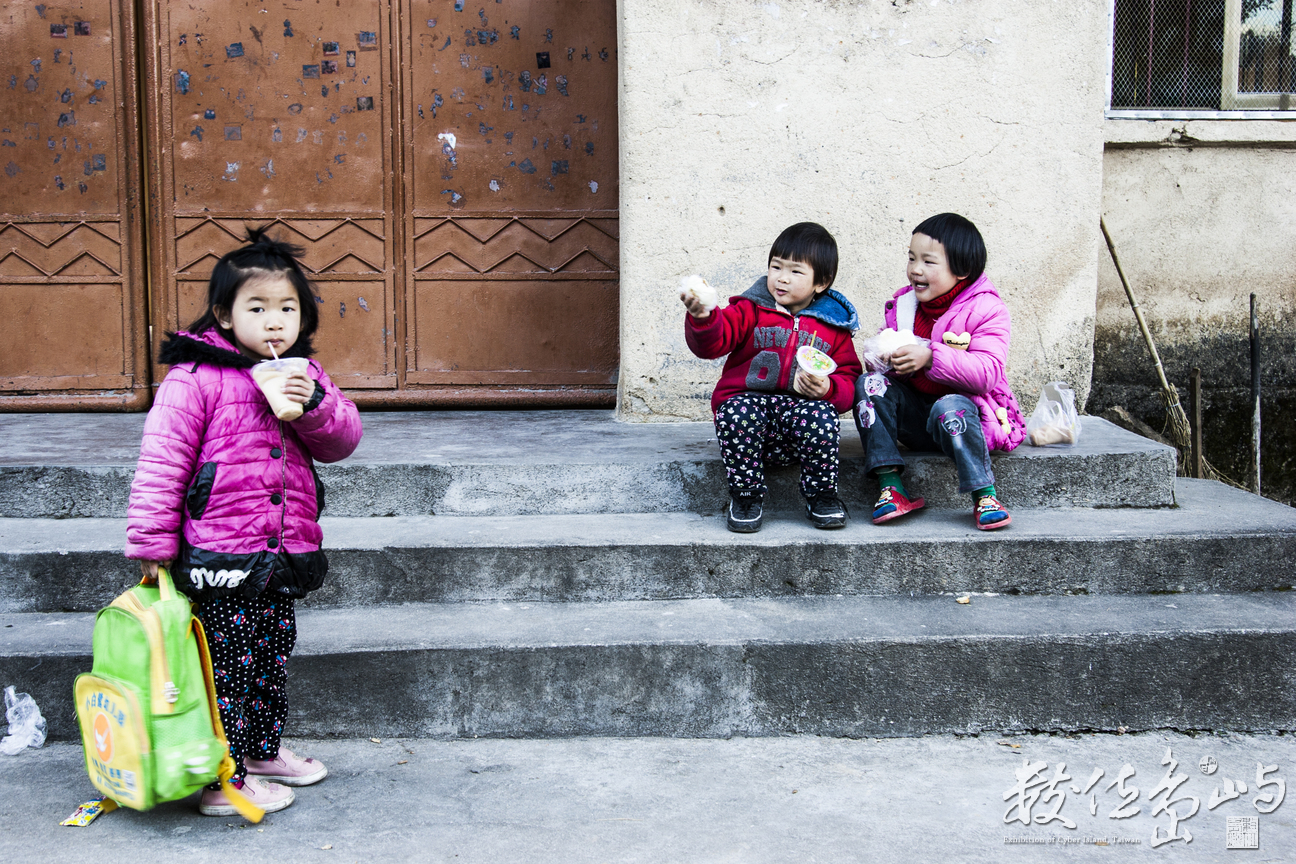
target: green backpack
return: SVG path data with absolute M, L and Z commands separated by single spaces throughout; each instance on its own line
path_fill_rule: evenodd
M 235 769 L 217 707 L 211 662 L 201 622 L 192 615 L 190 601 L 176 591 L 169 572 L 159 567 L 157 584 L 138 584 L 98 612 L 93 633 L 93 670 L 78 676 L 73 687 L 89 776 L 96 789 L 122 806 L 145 811 L 159 803 L 186 797 L 218 779 L 226 796 L 247 820 L 258 823 L 264 813 L 228 782 Z

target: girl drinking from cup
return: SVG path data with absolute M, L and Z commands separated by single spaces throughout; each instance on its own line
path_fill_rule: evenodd
M 139 561 L 146 581 L 156 580 L 159 564 L 172 568 L 177 588 L 189 596 L 208 637 L 221 719 L 237 769 L 233 781 L 253 804 L 271 813 L 294 801 L 292 786 L 315 784 L 329 773 L 320 762 L 297 756 L 280 744 L 288 711 L 285 664 L 296 642 L 294 600 L 321 586 L 327 569 L 318 517 L 325 502 L 312 462 L 336 462 L 352 454 L 362 435 L 358 411 L 310 356 L 319 320 L 315 296 L 297 258 L 301 251 L 253 229 L 247 245 L 220 258 L 210 277 L 206 311 L 183 332 L 168 335 L 159 359 L 171 367 L 146 419 L 140 456 L 129 499 L 126 556 Z M 234 815 L 235 809 L 217 786 L 203 791 L 198 810 L 208 816 Z

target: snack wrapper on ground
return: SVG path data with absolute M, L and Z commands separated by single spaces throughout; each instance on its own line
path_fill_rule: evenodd
M 702 304 L 708 313 L 715 309 L 719 304 L 719 298 L 717 290 L 702 277 L 696 274 L 681 278 L 680 286 L 681 292 L 692 297 Z
M 864 341 L 862 348 L 862 358 L 866 369 L 872 371 L 886 371 L 891 369 L 891 355 L 899 348 L 909 345 L 927 345 L 930 341 L 919 338 L 910 330 L 897 330 L 887 328 Z
M 117 803 L 111 799 L 100 797 L 86 802 L 78 806 L 76 810 L 66 819 L 62 821 L 59 825 L 73 827 L 86 827 L 99 816 L 117 809 Z

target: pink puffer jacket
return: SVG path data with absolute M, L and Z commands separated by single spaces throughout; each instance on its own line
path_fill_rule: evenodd
M 295 421 L 282 423 L 275 417 L 249 371 L 253 361 L 242 356 L 217 330 L 197 334 L 175 333 L 163 347 L 162 362 L 172 364 L 145 422 L 140 457 L 128 501 L 127 558 L 176 562 L 176 584 L 192 596 L 216 593 L 257 593 L 269 586 L 291 596 L 301 596 L 320 582 L 327 565 L 319 551 L 323 535 L 317 520 L 324 498 L 311 461 L 336 462 L 352 454 L 363 433 L 358 411 L 313 360 L 310 371 L 324 397 Z
M 1011 451 L 1026 437 L 1025 421 L 1007 380 L 1005 371 L 1011 331 L 1010 313 L 991 281 L 983 274 L 956 296 L 950 307 L 934 324 L 931 339 L 932 363 L 926 374 L 930 380 L 943 382 L 968 397 L 978 406 L 985 439 L 990 450 Z M 885 305 L 886 327 L 912 329 L 916 298 L 911 296 L 913 286 L 905 285 Z M 1006 413 L 1006 425 L 996 414 L 1001 407 Z M 966 344 L 961 337 L 965 334 L 970 338 Z

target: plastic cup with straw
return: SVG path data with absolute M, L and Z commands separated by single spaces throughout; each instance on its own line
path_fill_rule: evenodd
M 283 391 L 287 378 L 296 373 L 305 374 L 309 367 L 309 361 L 302 357 L 280 358 L 275 350 L 273 343 L 266 342 L 274 359 L 259 362 L 251 370 L 253 378 L 257 382 L 276 417 L 282 421 L 294 421 L 303 414 L 303 405 L 287 398 Z

